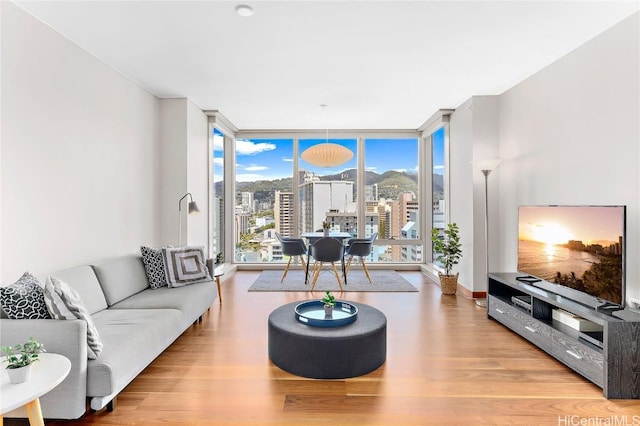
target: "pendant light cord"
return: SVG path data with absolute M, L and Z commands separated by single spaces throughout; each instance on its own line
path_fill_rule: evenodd
M 321 104 L 320 107 L 324 110 L 325 120 L 325 131 L 326 129 L 325 138 L 326 139 L 325 142 L 327 143 L 329 142 L 328 137 L 329 133 L 328 124 L 328 114 L 326 110 L 327 106 L 326 104 Z

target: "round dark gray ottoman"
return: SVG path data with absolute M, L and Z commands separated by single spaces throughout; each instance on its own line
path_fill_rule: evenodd
M 323 379 L 333 379 L 354 377 L 366 374 L 380 367 L 386 361 L 386 317 L 382 312 L 370 306 L 349 302 L 358 307 L 358 317 L 353 323 L 340 327 L 314 327 L 299 322 L 295 317 L 295 306 L 302 302 L 294 302 L 277 308 L 268 317 L 268 350 L 271 361 L 280 368 L 292 374 L 308 378 Z

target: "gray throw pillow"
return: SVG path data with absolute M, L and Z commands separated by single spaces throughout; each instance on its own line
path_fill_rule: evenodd
M 150 288 L 155 289 L 168 286 L 165 271 L 165 263 L 162 251 L 162 249 L 143 246 L 141 246 L 140 249 L 145 270 L 149 282 Z
M 165 262 L 166 274 L 166 279 L 170 287 L 179 287 L 190 284 L 208 281 L 212 280 L 205 262 L 204 250 L 203 247 L 180 247 L 176 248 L 163 248 L 162 250 Z
M 11 319 L 51 319 L 45 303 L 43 289 L 38 279 L 27 271 L 14 283 L 5 287 L 0 287 L 0 304 L 7 317 Z
M 78 293 L 66 283 L 54 277 L 49 276 L 46 281 L 44 291 L 46 305 L 53 319 L 66 320 L 78 319 L 83 320 L 87 323 L 87 355 L 89 359 L 97 359 L 103 348 L 103 344 L 90 314 L 83 304 Z

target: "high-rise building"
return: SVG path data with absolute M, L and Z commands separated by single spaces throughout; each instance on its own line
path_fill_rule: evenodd
M 236 241 L 240 241 L 240 235 L 249 233 L 250 222 L 249 221 L 251 215 L 245 213 L 236 214 L 236 228 L 238 235 L 236 235 Z
M 267 238 L 263 239 L 260 243 L 260 260 L 263 262 L 279 262 L 283 260 L 283 256 L 281 244 L 275 237 L 273 238 Z
M 346 213 L 356 213 L 356 205 L 354 201 L 354 183 L 349 181 L 310 181 L 299 184 L 300 212 L 300 232 L 311 232 L 322 228 L 322 223 L 326 218 L 327 214 L 331 211 Z
M 212 238 L 213 254 L 216 255 L 219 253 L 223 253 L 224 249 L 224 240 L 225 236 L 224 229 L 224 198 L 216 196 L 213 199 L 213 221 Z
M 254 193 L 252 192 L 241 192 L 241 203 L 242 209 L 244 213 L 253 213 L 254 211 Z
M 390 219 L 389 228 L 390 234 L 387 238 L 398 239 L 403 238 L 402 235 L 403 229 L 410 220 L 412 211 L 418 213 L 418 203 L 415 199 L 415 194 L 408 192 L 399 195 L 398 200 L 395 200 L 390 203 Z M 395 246 L 391 246 L 391 253 L 392 261 L 398 261 L 402 259 L 400 246 Z
M 402 239 L 418 239 L 420 236 L 420 229 L 417 211 L 411 211 L 409 215 L 409 220 L 402 229 L 401 233 Z M 403 262 L 422 262 L 422 245 L 414 244 L 415 245 L 408 244 L 401 246 L 401 256 L 400 260 Z
M 372 185 L 365 185 L 364 189 L 365 189 L 364 195 L 365 197 L 365 202 L 378 201 L 378 187 L 377 183 Z
M 293 192 L 286 192 L 276 191 L 275 194 L 274 210 L 275 230 L 284 236 L 295 236 L 293 211 L 294 197 Z

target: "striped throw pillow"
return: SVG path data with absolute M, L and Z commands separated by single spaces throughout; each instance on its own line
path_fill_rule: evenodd
M 79 319 L 84 320 L 87 324 L 87 353 L 89 359 L 96 359 L 103 349 L 103 345 L 97 330 L 90 314 L 84 306 L 77 292 L 66 283 L 54 277 L 50 276 L 46 279 L 44 290 L 45 302 L 52 318 L 62 320 L 68 320 Z
M 165 261 L 166 276 L 169 287 L 179 287 L 190 284 L 208 281 L 212 280 L 205 262 L 204 251 L 203 247 L 180 247 L 176 248 L 162 248 Z

